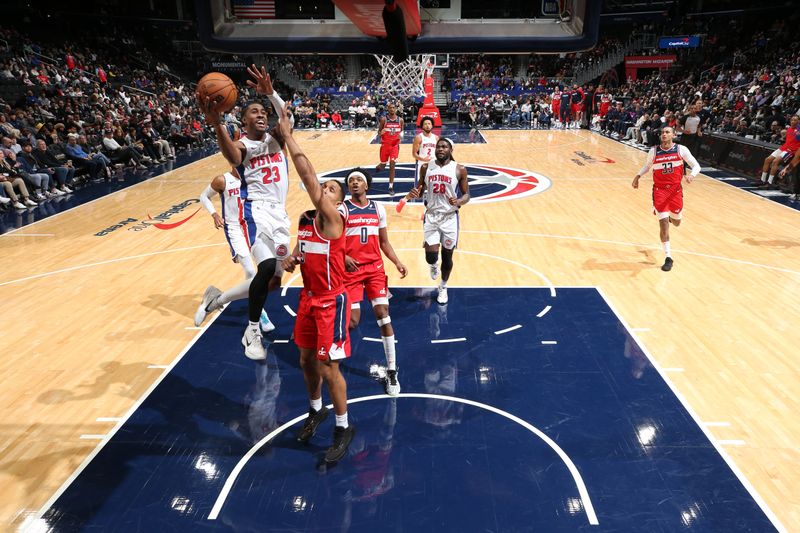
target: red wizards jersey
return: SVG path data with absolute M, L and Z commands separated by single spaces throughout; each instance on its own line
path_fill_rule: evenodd
M 381 136 L 381 143 L 391 145 L 400 144 L 400 137 L 402 130 L 399 116 L 392 119 L 387 116 L 384 126 L 385 131 Z
M 797 127 L 793 128 L 789 126 L 786 131 L 786 138 L 784 143 L 779 149 L 783 151 L 787 151 L 792 153 L 796 153 L 800 147 L 800 131 Z
M 680 145 L 674 144 L 669 150 L 664 150 L 659 146 L 655 146 L 655 156 L 653 162 L 653 182 L 655 187 L 662 187 L 680 185 L 684 174 L 684 170 L 683 159 L 679 152 Z
M 364 206 L 360 206 L 348 199 L 345 203 L 348 214 L 346 225 L 346 254 L 362 265 L 373 263 L 382 263 L 382 258 L 379 240 L 379 230 L 387 227 L 387 219 L 385 210 L 383 206 L 371 200 Z
M 345 245 L 346 235 L 344 230 L 338 239 L 329 240 L 322 236 L 316 226 L 316 210 L 310 210 L 301 215 L 298 230 L 298 244 L 301 257 L 301 271 L 304 288 L 316 295 L 321 295 L 333 291 L 341 291 L 344 286 L 345 262 Z M 346 215 L 342 215 L 346 222 Z

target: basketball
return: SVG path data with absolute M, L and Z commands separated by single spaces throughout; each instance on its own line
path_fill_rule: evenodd
M 236 103 L 238 96 L 238 92 L 234 83 L 229 77 L 224 74 L 217 72 L 212 72 L 203 76 L 198 82 L 196 91 L 198 100 L 202 103 L 207 98 L 211 98 L 213 105 L 213 110 L 220 113 L 226 112 L 233 108 Z

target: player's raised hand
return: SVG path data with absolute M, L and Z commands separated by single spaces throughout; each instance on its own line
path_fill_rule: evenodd
M 278 129 L 284 138 L 288 138 L 292 132 L 292 125 L 291 121 L 287 118 L 290 113 L 291 105 L 288 101 L 279 111 L 279 119 L 277 125 Z
M 198 106 L 203 114 L 205 115 L 206 123 L 213 126 L 219 124 L 221 115 L 215 108 L 216 103 L 209 95 L 204 99 L 198 98 Z
M 246 69 L 253 80 L 247 80 L 247 85 L 255 89 L 257 93 L 269 96 L 272 95 L 274 90 L 272 84 L 271 79 L 264 66 L 259 69 L 253 64 Z

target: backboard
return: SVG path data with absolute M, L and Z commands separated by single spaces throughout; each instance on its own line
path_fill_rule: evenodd
M 553 53 L 590 49 L 597 42 L 601 2 L 596 0 L 531 0 L 504 3 L 481 0 L 397 0 L 406 11 L 406 29 L 409 53 Z M 200 40 L 207 49 L 222 52 L 242 54 L 392 54 L 393 50 L 381 32 L 383 0 L 318 0 L 314 2 L 298 0 L 195 0 Z M 370 34 L 361 31 L 358 18 L 374 22 Z M 417 22 L 409 20 L 408 12 L 418 9 Z

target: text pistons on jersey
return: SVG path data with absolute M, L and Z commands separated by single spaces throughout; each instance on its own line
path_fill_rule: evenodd
M 281 152 L 277 152 L 273 154 L 266 154 L 258 156 L 251 158 L 250 163 L 250 168 L 253 169 L 264 165 L 270 163 L 276 163 L 283 162 L 283 157 Z
M 228 190 L 227 192 L 229 196 L 239 196 L 240 194 L 240 188 L 233 188 Z
M 452 179 L 450 176 L 438 174 L 433 174 L 435 175 L 430 175 L 426 177 L 426 180 L 431 183 L 436 182 L 442 182 L 451 183 Z

